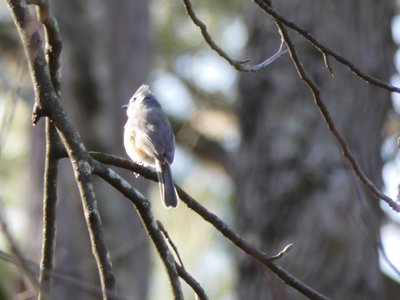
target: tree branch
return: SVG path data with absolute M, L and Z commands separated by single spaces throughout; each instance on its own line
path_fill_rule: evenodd
M 287 52 L 281 48 L 273 55 L 259 64 L 253 66 L 245 64 L 249 61 L 248 60 L 244 61 L 238 61 L 233 59 L 215 43 L 208 31 L 206 25 L 198 18 L 193 9 L 192 4 L 189 0 L 182 0 L 187 13 L 195 25 L 199 27 L 204 39 L 208 45 L 231 65 L 236 69 L 243 72 L 254 72 L 264 68 L 269 65 L 281 56 Z
M 60 95 L 60 63 L 59 58 L 62 48 L 62 44 L 59 30 L 57 21 L 50 9 L 48 0 L 27 0 L 27 3 L 33 5 L 37 5 L 37 9 L 39 20 L 44 26 L 45 31 L 46 49 L 46 58 L 48 62 L 50 72 L 50 76 L 55 90 L 58 95 Z
M 161 231 L 160 230 L 155 219 L 152 214 L 150 202 L 139 192 L 135 189 L 124 179 L 111 169 L 102 165 L 102 164 L 98 162 L 94 164 L 94 173 L 107 182 L 127 198 L 128 198 L 135 207 L 139 214 L 146 229 L 148 234 L 153 242 L 164 265 L 167 271 L 170 281 L 174 296 L 174 299 L 179 300 L 184 300 L 182 292 L 178 273 L 173 255 L 170 251 Z
M 190 275 L 186 270 L 183 263 L 178 250 L 168 233 L 168 232 L 162 223 L 158 220 L 157 219 L 157 223 L 161 231 L 166 239 L 173 249 L 178 259 L 179 263 L 180 264 L 176 263 L 176 267 L 178 272 L 178 274 L 188 285 L 192 287 L 193 290 L 199 298 L 199 299 L 203 300 L 207 300 L 209 298 L 208 297 L 205 292 L 201 285 L 197 282 L 195 278 Z
M 185 268 L 178 264 L 176 264 L 176 266 L 179 276 L 191 287 L 198 297 L 198 299 L 203 300 L 207 300 L 209 299 L 201 285 L 197 282 L 195 278 L 190 275 L 186 270 Z
M 57 192 L 57 175 L 58 159 L 56 156 L 58 135 L 55 127 L 51 123 L 47 117 L 46 122 L 46 141 L 47 139 L 44 184 L 43 213 L 43 227 L 42 250 L 39 281 L 47 295 L 50 293 L 52 282 L 52 275 L 56 236 L 56 214 Z M 39 293 L 39 300 L 46 299 L 46 295 Z
M 50 118 L 57 128 L 61 138 L 65 146 L 73 166 L 75 177 L 79 190 L 82 201 L 84 213 L 89 233 L 93 253 L 95 257 L 102 287 L 104 300 L 108 298 L 107 291 L 114 295 L 116 291 L 115 282 L 109 252 L 104 242 L 101 224 L 101 219 L 97 207 L 97 203 L 93 188 L 91 176 L 93 168 L 93 163 L 85 148 L 78 133 L 70 121 L 60 104 L 58 94 L 54 88 L 49 69 L 42 50 L 42 42 L 39 35 L 37 23 L 30 14 L 25 1 L 19 0 L 6 0 L 12 16 L 17 27 L 23 44 L 31 74 L 36 98 L 32 121 L 35 125 L 43 115 Z
M 183 262 L 181 258 L 178 250 L 168 233 L 168 232 L 164 226 L 161 221 L 157 220 L 156 221 L 158 226 L 160 230 L 163 234 L 166 239 L 171 246 L 175 254 L 178 259 L 180 266 L 182 266 L 184 269 L 184 265 Z
M 326 56 L 330 56 L 340 63 L 344 65 L 356 75 L 368 83 L 389 91 L 392 92 L 400 93 L 400 88 L 389 84 L 383 81 L 368 75 L 359 70 L 356 66 L 342 56 L 337 53 L 333 50 L 325 46 L 314 37 L 307 31 L 303 28 L 285 18 L 273 9 L 273 8 L 268 0 L 253 0 L 258 6 L 277 21 L 300 34 L 302 36 L 314 46 L 317 50 L 321 52 L 324 58 L 324 62 L 331 74 L 332 74 L 332 70 L 330 67 Z
M 206 221 L 212 225 L 230 241 L 244 252 L 258 261 L 269 269 L 286 283 L 304 295 L 311 299 L 322 299 L 327 300 L 329 298 L 316 291 L 292 275 L 284 269 L 273 262 L 266 254 L 243 239 L 231 228 L 214 214 L 210 212 L 182 189 L 179 186 L 175 185 L 180 199 L 190 208 Z M 130 170 L 146 178 L 155 181 L 159 181 L 156 173 L 131 161 L 112 155 L 96 152 L 89 152 L 93 158 L 103 163 L 113 165 L 122 168 Z M 124 195 L 126 196 L 130 193 L 123 191 Z M 109 170 L 114 174 L 115 172 L 110 169 Z M 123 182 L 118 185 L 123 186 Z
M 332 134 L 339 145 L 343 155 L 349 162 L 353 170 L 360 180 L 375 197 L 384 201 L 396 212 L 400 212 L 400 204 L 381 192 L 367 177 L 357 162 L 343 137 L 341 135 L 338 131 L 324 103 L 321 98 L 319 89 L 305 69 L 298 56 L 296 49 L 291 40 L 283 24 L 276 18 L 276 23 L 279 29 L 279 31 L 289 50 L 290 55 L 300 77 L 308 87 L 313 97 L 314 102 L 321 114 L 329 130 Z

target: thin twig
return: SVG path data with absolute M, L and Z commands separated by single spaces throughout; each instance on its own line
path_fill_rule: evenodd
M 195 211 L 198 215 L 211 224 L 222 234 L 235 245 L 250 256 L 254 258 L 274 273 L 286 283 L 304 295 L 311 299 L 322 299 L 327 300 L 329 298 L 316 291 L 298 279 L 281 267 L 275 264 L 266 254 L 249 243 L 242 238 L 232 229 L 217 216 L 209 211 L 194 199 L 181 188 L 175 184 L 180 199 L 190 208 Z M 145 178 L 155 181 L 158 181 L 157 173 L 153 171 L 137 164 L 117 156 L 98 152 L 89 152 L 93 158 L 103 163 L 116 166 L 122 168 L 127 169 L 139 174 Z
M 218 46 L 212 38 L 207 29 L 207 27 L 197 16 L 193 9 L 192 4 L 189 0 L 182 0 L 187 13 L 195 25 L 199 27 L 204 39 L 208 45 L 231 65 L 239 71 L 244 72 L 254 72 L 264 68 L 269 65 L 288 51 L 280 49 L 277 53 L 265 60 L 261 63 L 253 66 L 245 64 L 250 60 L 242 61 L 238 61 L 231 58 L 222 48 Z
M 337 53 L 333 50 L 325 46 L 314 37 L 307 31 L 303 28 L 296 24 L 288 20 L 272 8 L 269 1 L 265 0 L 253 0 L 257 5 L 276 20 L 295 31 L 305 38 L 307 40 L 323 54 L 328 55 L 332 57 L 337 61 L 348 67 L 352 72 L 362 79 L 368 83 L 389 91 L 392 92 L 400 93 L 400 88 L 389 84 L 383 81 L 368 75 L 359 70 L 355 65 L 345 58 Z
M 176 266 L 179 276 L 191 287 L 198 297 L 198 299 L 203 300 L 207 300 L 209 299 L 207 295 L 201 285 L 197 282 L 195 278 L 188 273 L 185 268 L 184 268 L 178 264 L 176 264 Z
M 171 238 L 168 232 L 164 226 L 161 221 L 157 220 L 157 223 L 161 231 L 173 249 L 179 261 L 179 264 L 176 263 L 176 267 L 178 272 L 178 274 L 188 285 L 192 287 L 193 290 L 199 298 L 199 299 L 203 300 L 207 300 L 209 298 L 208 297 L 205 292 L 201 285 L 197 282 L 195 278 L 189 274 L 184 266 L 183 262 L 181 258 L 178 250 Z
M 334 73 L 332 67 L 331 67 L 329 59 L 327 54 L 323 52 L 322 53 L 322 54 L 325 66 L 328 70 L 331 75 L 334 76 Z
M 308 87 L 313 97 L 314 101 L 322 116 L 329 130 L 332 134 L 339 145 L 343 155 L 349 162 L 353 170 L 360 180 L 375 197 L 384 201 L 396 212 L 400 212 L 400 204 L 381 192 L 365 174 L 354 157 L 346 142 L 337 129 L 324 103 L 321 98 L 319 89 L 305 69 L 298 56 L 296 49 L 291 40 L 283 24 L 278 19 L 276 21 L 279 31 L 287 46 L 292 60 L 296 68 L 300 78 L 303 80 Z
M 166 269 L 169 277 L 175 300 L 184 300 L 178 273 L 173 255 L 170 251 L 161 231 L 160 230 L 155 219 L 152 214 L 150 202 L 139 192 L 132 187 L 128 182 L 111 169 L 97 162 L 95 165 L 94 173 L 107 182 L 130 200 L 137 210 L 148 233 L 148 234 L 153 242 Z
M 291 242 L 290 244 L 286 245 L 280 252 L 275 255 L 271 257 L 270 256 L 270 260 L 276 260 L 282 257 L 292 249 L 293 245 Z
M 247 65 L 245 67 L 247 72 L 255 72 L 263 68 L 264 68 L 272 63 L 277 59 L 288 52 L 288 50 L 282 47 L 284 44 L 282 40 L 280 47 L 276 53 L 272 55 L 272 56 L 261 63 L 253 66 Z
M 185 268 L 183 262 L 181 258 L 178 250 L 174 243 L 170 237 L 168 232 L 164 226 L 161 221 L 157 220 L 157 223 L 161 231 L 173 249 L 179 261 L 180 265 L 184 270 Z

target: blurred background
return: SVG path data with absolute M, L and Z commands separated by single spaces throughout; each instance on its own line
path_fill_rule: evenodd
M 209 48 L 179 1 L 144 0 L 90 1 L 49 1 L 60 27 L 63 44 L 62 56 L 62 97 L 63 105 L 89 149 L 127 157 L 123 148 L 122 133 L 126 117 L 121 107 L 142 83 L 149 83 L 170 119 L 176 136 L 177 148 L 172 168 L 175 180 L 192 196 L 234 228 L 246 239 L 272 256 L 292 242 L 294 248 L 279 261 L 287 270 L 315 289 L 334 299 L 400 299 L 399 273 L 387 261 L 400 268 L 400 217 L 370 195 L 359 182 L 344 159 L 315 106 L 308 90 L 298 77 L 288 54 L 282 57 L 267 68 L 255 73 L 239 73 Z M 42 233 L 42 197 L 45 145 L 43 120 L 35 127 L 31 126 L 31 113 L 34 96 L 25 58 L 17 32 L 4 2 L 0 2 L 0 200 L 10 230 L 27 258 L 39 264 Z M 306 68 L 316 83 L 338 129 L 344 136 L 367 176 L 390 196 L 396 199 L 400 180 L 400 160 L 396 143 L 399 132 L 400 96 L 369 85 L 357 78 L 343 66 L 330 59 L 334 76 L 325 68 L 321 54 L 302 39 L 290 32 Z M 165 210 L 160 201 L 157 186 L 122 170 L 116 170 L 151 199 L 155 216 L 165 224 L 188 270 L 203 286 L 210 299 L 224 300 L 255 299 L 305 299 L 286 286 L 270 272 L 235 248 L 208 224 L 181 203 L 178 209 Z M 396 0 L 340 0 L 334 1 L 288 0 L 273 4 L 284 16 L 308 30 L 323 43 L 344 56 L 366 73 L 400 87 L 399 66 L 400 20 Z M 119 295 L 128 299 L 172 299 L 168 279 L 136 213 L 129 202 L 100 180 L 95 180 L 95 187 L 116 277 Z M 53 295 L 55 299 L 98 299 L 99 283 L 78 193 L 69 162 L 63 159 L 59 164 L 56 256 Z M 279 48 L 280 40 L 274 22 L 252 2 L 195 0 L 192 5 L 219 45 L 233 58 L 256 64 L 271 56 Z M 0 259 L 0 299 L 30 299 L 34 296 L 18 268 Z M 9 245 L 0 234 L 0 250 L 9 253 Z M 193 292 L 183 283 L 186 299 L 195 299 Z

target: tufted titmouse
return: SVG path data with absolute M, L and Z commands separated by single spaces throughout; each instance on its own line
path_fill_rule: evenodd
M 131 98 L 128 104 L 123 106 L 127 111 L 128 120 L 124 128 L 124 145 L 127 153 L 132 160 L 146 166 L 155 166 L 158 175 L 161 198 L 166 207 L 177 207 L 178 203 L 178 197 L 174 185 L 170 165 L 173 161 L 175 148 L 175 138 L 169 122 L 162 110 L 160 105 L 150 90 L 149 85 L 142 85 Z

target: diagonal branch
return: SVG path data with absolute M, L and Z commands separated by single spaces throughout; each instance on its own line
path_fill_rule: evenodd
M 269 258 L 267 254 L 256 248 L 238 235 L 236 232 L 214 214 L 208 210 L 195 200 L 181 188 L 176 185 L 177 192 L 181 200 L 190 208 L 206 221 L 213 225 L 216 229 L 235 245 L 244 252 L 258 261 L 270 270 L 287 284 L 311 299 L 322 299 L 326 300 L 330 299 L 308 286 L 281 267 L 275 264 L 272 259 Z M 158 181 L 157 173 L 137 164 L 133 162 L 116 156 L 98 152 L 90 152 L 91 156 L 95 159 L 103 163 L 113 165 L 122 168 L 130 170 L 146 178 L 154 181 Z
M 176 267 L 179 275 L 193 290 L 196 294 L 199 300 L 207 300 L 209 299 L 207 295 L 201 285 L 197 282 L 195 278 L 188 273 L 185 268 L 178 264 L 176 264 Z
M 158 220 L 156 220 L 158 226 L 160 230 L 163 234 L 166 239 L 172 248 L 175 254 L 178 259 L 180 266 L 182 266 L 184 269 L 184 265 L 179 253 L 179 252 L 176 246 L 169 235 L 169 234 L 162 222 Z
M 162 261 L 163 262 L 168 274 L 174 295 L 174 299 L 179 300 L 184 300 L 180 282 L 179 277 L 174 258 L 153 215 L 152 215 L 150 202 L 139 192 L 133 188 L 131 186 L 126 180 L 119 176 L 116 172 L 109 168 L 108 168 L 97 162 L 94 165 L 94 173 L 107 182 L 127 198 L 130 200 L 137 210 L 148 233 L 155 246 Z
M 379 79 L 373 77 L 364 73 L 352 63 L 348 60 L 331 49 L 325 46 L 314 37 L 307 31 L 303 28 L 296 24 L 288 20 L 281 15 L 273 9 L 271 5 L 269 0 L 253 0 L 258 6 L 277 21 L 300 34 L 302 36 L 314 46 L 318 50 L 323 54 L 325 64 L 328 68 L 328 69 L 332 74 L 332 71 L 327 60 L 327 56 L 330 56 L 340 63 L 344 65 L 360 78 L 370 84 L 392 92 L 400 93 L 400 88 L 389 84 Z
M 205 220 L 211 224 L 222 234 L 245 253 L 254 258 L 270 270 L 287 284 L 306 296 L 310 299 L 322 299 L 327 300 L 329 298 L 308 286 L 303 282 L 298 279 L 283 268 L 275 264 L 272 259 L 270 259 L 268 255 L 255 247 L 242 238 L 231 228 L 214 214 L 210 212 L 178 186 L 176 186 L 180 198 L 186 205 L 197 213 Z
M 287 19 L 273 9 L 269 0 L 253 0 L 259 7 L 272 17 L 301 35 L 315 47 L 322 54 L 325 65 L 330 73 L 334 74 L 328 60 L 328 56 L 330 56 L 340 63 L 344 65 L 357 76 L 370 84 L 392 92 L 400 93 L 400 88 L 387 83 L 372 76 L 366 74 L 348 60 L 333 50 L 325 46 L 320 42 L 305 29 Z M 216 44 L 209 33 L 206 26 L 197 16 L 194 11 L 190 0 L 182 0 L 184 4 L 187 13 L 195 25 L 199 27 L 204 39 L 208 45 L 237 70 L 243 72 L 254 72 L 267 66 L 288 51 L 280 49 L 271 57 L 259 64 L 253 66 L 245 65 L 246 61 L 238 61 L 233 59 Z
M 169 233 L 161 222 L 161 221 L 157 220 L 157 223 L 161 231 L 166 239 L 173 249 L 178 259 L 179 263 L 175 263 L 179 276 L 190 286 L 199 298 L 201 300 L 208 300 L 208 297 L 205 292 L 201 285 L 197 282 L 195 278 L 190 275 L 185 268 L 182 260 L 176 246 L 169 235 Z
M 287 45 L 292 61 L 296 68 L 300 78 L 303 80 L 308 87 L 313 97 L 315 104 L 319 110 L 329 130 L 332 134 L 339 145 L 343 155 L 349 162 L 353 170 L 360 180 L 375 197 L 384 201 L 396 212 L 400 212 L 400 204 L 381 192 L 365 174 L 354 157 L 346 142 L 335 126 L 333 121 L 324 103 L 321 98 L 319 89 L 307 72 L 302 64 L 295 48 L 283 24 L 278 20 L 275 21 L 279 29 L 280 34 Z

